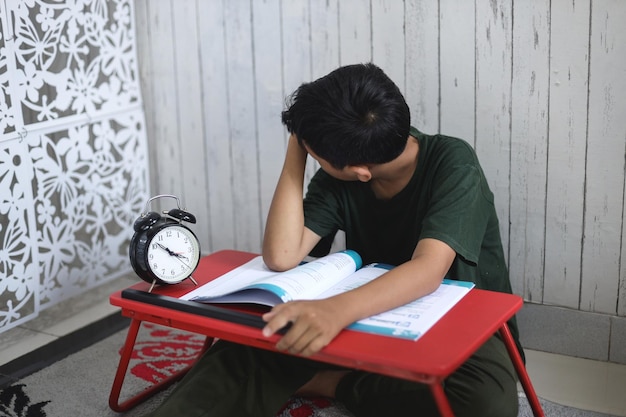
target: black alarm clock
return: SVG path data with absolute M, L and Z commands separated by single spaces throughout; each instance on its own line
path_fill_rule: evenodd
M 197 223 L 194 215 L 181 209 L 179 200 L 175 195 L 164 194 L 151 197 L 146 204 L 146 209 L 136 220 L 134 224 L 134 234 L 130 242 L 129 250 L 130 262 L 136 274 L 143 280 L 151 284 L 150 293 L 156 284 L 177 284 L 189 278 L 196 286 L 197 284 L 192 275 L 200 260 L 200 245 L 196 235 L 182 222 L 191 223 Z M 160 213 L 148 210 L 152 201 L 161 198 L 172 198 L 176 200 L 177 207 Z

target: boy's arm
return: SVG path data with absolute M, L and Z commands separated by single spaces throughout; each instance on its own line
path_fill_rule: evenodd
M 319 236 L 304 226 L 303 194 L 304 176 L 307 154 L 306 150 L 299 144 L 296 137 L 292 134 L 289 139 L 283 168 L 272 200 L 267 219 L 263 243 L 262 253 L 264 261 L 269 268 L 278 271 L 283 271 L 296 266 L 302 261 L 320 240 Z
M 411 260 L 398 266 L 374 280 L 358 288 L 323 300 L 305 301 L 296 301 L 278 305 L 262 317 L 268 322 L 262 332 L 268 337 L 291 322 L 291 327 L 276 345 L 277 349 L 308 356 L 316 353 L 329 343 L 343 328 L 356 321 L 398 307 L 428 294 L 436 290 L 450 267 L 456 255 L 455 251 L 444 242 L 433 239 L 423 239 L 418 243 Z

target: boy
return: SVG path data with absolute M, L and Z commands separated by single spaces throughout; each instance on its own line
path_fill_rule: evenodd
M 426 136 L 410 126 L 409 108 L 396 85 L 374 64 L 344 66 L 317 80 L 299 87 L 281 118 L 291 134 L 282 171 L 268 215 L 263 245 L 264 262 L 272 269 L 285 270 L 297 265 L 308 254 L 328 251 L 328 242 L 340 228 L 346 232 L 346 247 L 357 251 L 365 262 L 384 262 L 398 266 L 363 287 L 323 300 L 290 302 L 276 307 L 262 317 L 267 323 L 262 333 L 268 337 L 290 323 L 291 327 L 276 345 L 277 349 L 300 357 L 273 353 L 223 342 L 211 349 L 178 387 L 156 416 L 272 416 L 291 394 L 335 397 L 357 416 L 438 416 L 430 391 L 421 384 L 364 372 L 342 369 L 303 359 L 321 350 L 346 326 L 357 320 L 403 305 L 437 289 L 443 277 L 475 281 L 477 288 L 511 292 L 492 196 L 473 149 L 461 140 L 440 136 Z M 515 372 L 502 341 L 495 335 L 446 381 L 444 388 L 456 416 L 517 417 L 518 402 Z M 302 191 L 307 153 L 322 166 L 310 182 L 304 204 Z M 518 335 L 514 320 L 510 322 L 514 336 Z

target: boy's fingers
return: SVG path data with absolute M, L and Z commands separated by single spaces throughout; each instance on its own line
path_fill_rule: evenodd
M 315 353 L 311 346 L 313 343 L 320 335 L 319 333 L 315 332 L 311 329 L 303 334 L 292 344 L 287 348 L 291 354 L 300 354 L 305 356 L 309 356 L 310 354 Z
M 276 306 L 269 312 L 264 314 L 262 317 L 268 324 L 263 328 L 262 333 L 266 338 L 274 334 L 281 329 L 289 325 L 292 320 L 285 314 L 281 314 L 281 306 Z

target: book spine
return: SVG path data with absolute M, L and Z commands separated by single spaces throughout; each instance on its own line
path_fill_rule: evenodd
M 346 254 L 351 257 L 354 261 L 356 265 L 355 271 L 361 268 L 363 264 L 361 256 L 355 251 L 353 250 L 345 250 L 337 253 L 342 253 Z M 333 255 L 328 255 L 331 256 Z

